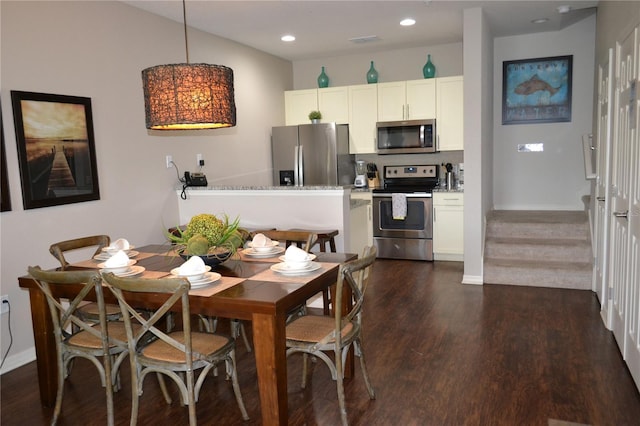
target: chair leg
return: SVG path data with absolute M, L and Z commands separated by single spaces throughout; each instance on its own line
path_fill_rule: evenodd
M 59 415 L 61 411 L 61 407 L 63 395 L 65 375 L 66 367 L 63 361 L 59 357 L 58 366 L 58 385 L 57 390 L 56 401 L 53 416 L 51 423 L 52 426 L 56 425 Z
M 305 353 L 303 353 L 303 365 L 302 376 L 301 389 L 305 389 L 307 384 L 308 370 L 308 364 L 309 354 Z
M 347 416 L 344 389 L 344 375 L 342 359 L 341 353 L 338 350 L 335 355 L 336 379 L 338 400 L 341 418 L 341 422 L 343 426 L 348 426 L 348 421 Z
M 359 354 L 360 363 L 363 376 L 370 398 L 371 399 L 375 399 L 375 394 L 366 366 L 364 352 L 361 345 L 360 341 L 356 340 L 354 343 L 354 348 Z
M 235 396 L 240 410 L 244 421 L 249 420 L 249 417 L 244 404 L 241 393 L 238 380 L 237 373 L 235 357 L 235 351 L 231 351 L 229 356 L 230 360 L 226 361 L 227 366 L 227 370 L 231 369 L 231 374 L 232 384 Z
M 251 345 L 250 345 L 244 324 L 241 320 L 236 319 L 232 319 L 230 324 L 231 328 L 231 334 L 234 339 L 236 339 L 241 336 L 242 336 L 247 352 L 251 352 L 252 350 Z
M 163 375 L 160 373 L 156 373 L 160 388 L 167 404 L 171 404 L 172 400 L 170 396 L 166 387 L 166 383 L 165 383 Z

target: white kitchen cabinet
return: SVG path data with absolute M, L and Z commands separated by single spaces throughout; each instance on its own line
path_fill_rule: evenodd
M 437 147 L 439 151 L 464 150 L 463 117 L 463 76 L 436 78 L 436 92 L 437 102 L 436 117 Z
M 434 260 L 455 261 L 463 261 L 464 249 L 464 223 L 463 219 L 464 203 L 464 194 L 461 192 L 433 192 L 433 244 Z
M 376 84 L 367 84 L 365 85 L 356 85 L 348 87 L 349 97 L 349 152 L 352 154 L 367 154 L 376 152 L 376 140 L 377 134 L 376 129 L 378 97 Z
M 319 110 L 318 103 L 318 89 L 307 89 L 305 90 L 301 90 L 285 91 L 285 119 L 286 125 L 310 124 L 308 116 L 311 111 Z
M 318 89 L 318 109 L 322 114 L 321 122 L 335 122 L 338 124 L 349 124 L 349 93 L 347 85 L 340 87 L 322 88 Z
M 435 79 L 424 79 L 422 80 L 416 80 L 382 83 L 378 83 L 378 121 L 392 121 L 422 119 L 432 119 L 436 117 L 436 86 Z
M 352 223 L 352 232 L 354 232 L 354 240 L 362 241 L 364 238 L 365 244 L 357 250 L 360 254 L 364 245 L 373 246 L 373 240 L 372 203 L 372 195 L 371 191 L 352 191 L 350 196 L 351 200 L 364 200 L 368 203 L 364 207 L 367 216 L 359 216 L 358 219 L 359 223 Z

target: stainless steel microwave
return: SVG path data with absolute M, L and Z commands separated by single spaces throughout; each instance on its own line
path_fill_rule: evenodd
M 431 153 L 436 152 L 436 126 L 435 119 L 427 119 L 423 120 L 413 120 L 386 122 L 377 122 L 377 154 Z

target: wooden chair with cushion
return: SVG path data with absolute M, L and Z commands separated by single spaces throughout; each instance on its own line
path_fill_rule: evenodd
M 55 407 L 51 424 L 56 424 L 61 410 L 64 386 L 70 361 L 78 357 L 88 359 L 96 366 L 106 393 L 107 407 L 107 424 L 114 425 L 113 391 L 118 387 L 118 369 L 127 353 L 126 334 L 123 322 L 107 322 L 104 307 L 102 280 L 98 271 L 44 271 L 38 266 L 28 268 L 29 273 L 45 296 L 49 307 L 55 340 L 58 375 L 58 384 Z M 86 297 L 95 293 L 98 309 L 98 324 L 86 321 L 76 313 Z M 77 290 L 77 295 L 64 306 L 51 292 L 50 285 L 65 285 Z
M 340 265 L 337 284 L 333 316 L 306 315 L 295 319 L 286 326 L 286 336 L 287 356 L 299 352 L 303 353 L 303 374 L 302 387 L 306 388 L 308 355 L 314 356 L 323 360 L 329 368 L 333 378 L 337 383 L 337 391 L 342 423 L 348 425 L 346 409 L 343 380 L 344 376 L 344 365 L 349 348 L 353 343 L 355 355 L 359 357 L 363 375 L 370 399 L 375 399 L 375 394 L 366 367 L 362 342 L 362 312 L 367 284 L 371 268 L 376 258 L 376 247 L 366 247 L 361 258 Z M 346 286 L 352 293 L 352 301 L 344 300 L 344 290 Z M 333 351 L 334 355 L 333 360 L 324 352 Z M 345 315 L 342 309 L 347 306 L 352 306 Z
M 109 286 L 110 291 L 115 295 L 123 312 L 124 322 L 127 331 L 128 345 L 130 353 L 132 397 L 131 425 L 135 425 L 138 417 L 139 397 L 143 392 L 143 383 L 147 374 L 157 372 L 167 376 L 175 382 L 180 392 L 181 402 L 188 406 L 190 426 L 197 425 L 195 405 L 207 373 L 220 363 L 225 363 L 227 375 L 231 377 L 234 392 L 243 420 L 249 420 L 242 398 L 238 382 L 235 358 L 235 342 L 233 338 L 219 334 L 192 331 L 189 306 L 189 281 L 185 278 L 164 278 L 156 279 L 134 278 L 120 278 L 109 272 L 103 276 Z M 155 293 L 167 300 L 146 319 L 129 302 L 129 298 L 136 293 Z M 158 321 L 175 306 L 182 314 L 182 329 L 166 333 L 158 327 Z M 136 330 L 135 325 L 141 327 Z
M 98 255 L 102 252 L 102 248 L 109 246 L 110 242 L 110 237 L 106 235 L 95 235 L 93 236 L 83 237 L 59 242 L 52 244 L 49 249 L 50 252 L 60 263 L 62 270 L 67 270 L 70 265 L 63 254 L 70 251 L 96 247 L 96 251 L 92 256 Z M 87 303 L 78 309 L 78 315 L 82 316 L 86 321 L 98 322 L 98 307 L 96 303 Z M 120 319 L 121 315 L 119 306 L 110 304 L 105 304 L 105 308 L 108 322 Z

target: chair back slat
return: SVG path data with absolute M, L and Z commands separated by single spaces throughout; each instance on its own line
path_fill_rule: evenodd
M 60 262 L 62 269 L 66 269 L 69 265 L 69 264 L 64 255 L 64 252 L 96 246 L 96 250 L 93 255 L 101 254 L 102 248 L 109 246 L 110 242 L 110 237 L 106 235 L 95 235 L 93 236 L 83 237 L 59 242 L 52 244 L 49 249 L 50 253 Z

